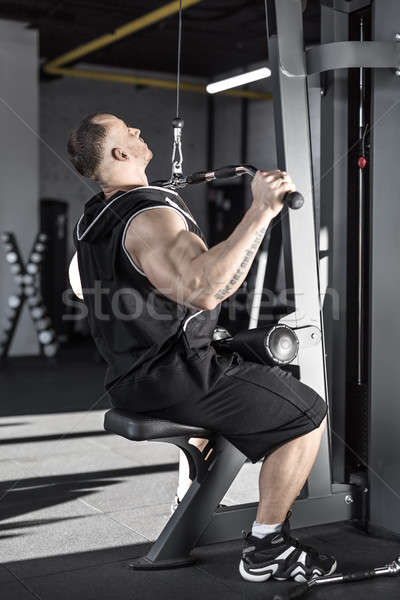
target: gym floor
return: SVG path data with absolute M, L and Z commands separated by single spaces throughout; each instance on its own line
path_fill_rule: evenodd
M 158 443 L 133 443 L 104 432 L 102 426 L 103 415 L 109 404 L 102 396 L 103 365 L 94 363 L 91 348 L 83 347 L 81 353 L 64 351 L 56 366 L 37 359 L 12 359 L 6 371 L 0 371 L 2 395 L 0 417 L 0 575 L 1 595 L 4 600 L 45 600 L 96 599 L 185 600 L 270 598 L 289 587 L 281 583 L 251 584 L 240 579 L 237 568 L 241 546 L 240 541 L 199 548 L 194 552 L 199 561 L 192 567 L 170 571 L 134 572 L 128 568 L 129 560 L 145 553 L 168 519 L 170 503 L 176 489 L 178 453 L 175 447 Z M 382 565 L 392 560 L 400 551 L 399 543 L 369 537 L 347 522 L 297 531 L 308 542 L 337 556 L 340 570 L 347 571 Z M 359 599 L 368 600 L 399 598 L 398 579 L 386 578 L 369 582 L 331 586 L 311 593 L 315 600 Z M 254 500 L 257 494 L 256 484 L 258 465 L 247 464 L 223 501 L 232 504 Z

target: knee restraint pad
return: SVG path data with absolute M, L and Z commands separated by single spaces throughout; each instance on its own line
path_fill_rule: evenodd
M 279 365 L 290 364 L 296 357 L 298 353 L 299 341 L 295 331 L 283 324 L 278 324 L 269 327 L 252 329 L 239 332 L 233 336 L 221 328 L 217 328 L 214 332 L 214 339 L 213 344 L 217 349 L 224 350 L 231 352 L 237 352 L 246 360 L 257 362 L 262 364 Z

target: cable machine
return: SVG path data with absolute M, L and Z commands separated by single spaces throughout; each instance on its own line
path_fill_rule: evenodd
M 400 24 L 400 5 L 397 0 L 374 0 L 371 14 L 371 41 L 365 41 L 365 21 L 358 20 L 358 38 L 349 41 L 349 25 L 353 13 L 370 6 L 369 0 L 325 0 L 322 6 L 322 44 L 305 50 L 303 36 L 303 6 L 301 0 L 266 0 L 269 58 L 274 80 L 274 106 L 278 167 L 289 172 L 302 194 L 288 197 L 287 204 L 300 210 L 282 210 L 281 229 L 287 285 L 290 290 L 291 309 L 277 324 L 296 333 L 298 347 L 289 364 L 297 367 L 300 379 L 328 400 L 328 380 L 334 409 L 317 458 L 304 491 L 293 506 L 293 526 L 298 527 L 355 519 L 364 520 L 372 530 L 400 535 L 398 503 L 400 484 L 398 462 L 400 370 L 395 359 L 398 346 L 398 313 L 400 266 L 397 249 L 400 204 L 392 186 L 400 187 L 397 146 L 400 109 L 396 71 L 400 73 L 400 35 L 388 30 L 396 21 Z M 156 440 L 176 444 L 188 457 L 193 483 L 148 554 L 133 565 L 137 569 L 172 568 L 194 563 L 190 553 L 194 546 L 228 540 L 255 520 L 256 504 L 217 508 L 246 458 L 222 437 L 203 430 L 151 419 L 113 409 L 106 414 L 105 428 L 132 440 Z M 368 348 L 362 348 L 367 360 L 357 372 L 369 376 L 360 382 L 366 386 L 369 412 L 368 459 L 372 466 L 367 478 L 346 472 L 346 420 L 348 340 L 348 305 L 340 305 L 337 315 L 332 309 L 332 297 L 325 298 L 324 314 L 327 336 L 329 380 L 325 362 L 325 340 L 320 301 L 318 248 L 316 234 L 308 97 L 308 86 L 317 79 L 322 92 L 322 152 L 321 225 L 328 230 L 328 284 L 343 303 L 347 297 L 348 249 L 348 208 L 358 202 L 358 217 L 365 215 L 367 171 L 358 172 L 367 166 L 366 124 L 369 111 L 364 88 L 368 79 L 366 69 L 374 69 L 371 87 L 371 160 L 373 175 L 369 215 L 372 225 L 368 232 L 356 222 L 363 239 L 368 238 L 369 248 L 366 255 L 364 241 L 359 241 L 356 262 L 363 270 L 368 257 L 369 280 L 368 291 L 358 269 L 355 290 L 362 289 L 362 308 L 370 306 L 368 328 L 354 337 L 356 355 L 367 340 Z M 185 177 L 183 173 L 181 145 L 183 122 L 177 111 L 174 132 L 173 170 L 170 179 L 157 184 L 177 188 L 218 178 L 254 174 L 250 165 L 234 165 Z M 349 155 L 348 126 L 352 119 L 347 103 L 348 90 L 347 69 L 357 69 L 359 95 L 356 146 L 361 151 L 355 164 L 358 187 L 347 203 L 348 190 L 347 159 Z M 191 436 L 211 439 L 203 454 L 186 440 Z M 399 572 L 397 563 L 374 575 Z M 385 11 L 385 27 L 379 20 L 379 11 Z M 382 348 L 391 352 L 382 358 Z

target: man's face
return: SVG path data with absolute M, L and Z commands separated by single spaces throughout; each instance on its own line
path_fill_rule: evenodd
M 95 119 L 97 122 L 103 125 L 107 128 L 107 138 L 112 148 L 117 147 L 123 151 L 128 157 L 140 163 L 148 164 L 154 155 L 140 135 L 141 133 L 140 129 L 128 125 L 121 119 L 113 115 L 105 115 Z

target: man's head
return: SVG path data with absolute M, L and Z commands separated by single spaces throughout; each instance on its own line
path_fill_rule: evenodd
M 82 121 L 78 128 L 72 131 L 68 141 L 68 152 L 71 162 L 80 174 L 96 181 L 105 186 L 112 185 L 120 186 L 134 184 L 144 173 L 146 167 L 153 156 L 151 151 L 140 136 L 140 130 L 129 126 L 121 119 L 111 114 L 96 113 L 88 116 Z

